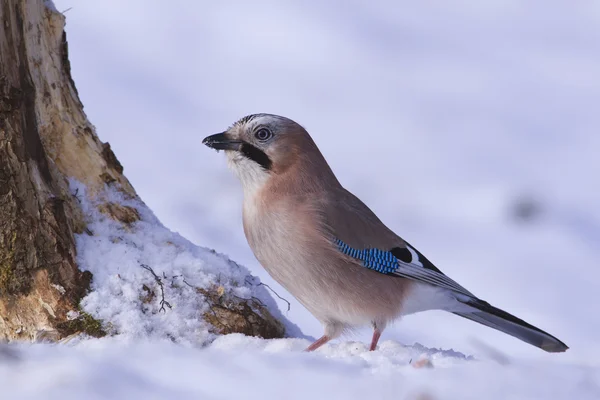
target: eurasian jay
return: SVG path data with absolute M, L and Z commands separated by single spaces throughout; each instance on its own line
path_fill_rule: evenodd
M 267 114 L 254 114 L 242 118 L 224 132 L 204 138 L 203 143 L 214 149 L 225 150 L 230 167 L 239 178 L 243 187 L 243 226 L 248 243 L 261 265 L 324 325 L 324 335 L 308 347 L 308 351 L 314 350 L 353 327 L 372 325 L 374 331 L 370 349 L 375 350 L 380 337 L 387 324 L 403 315 L 437 309 L 444 310 L 506 333 L 549 352 L 563 352 L 569 348 L 559 339 L 524 321 L 480 299 L 443 273 L 415 248 L 386 227 L 364 203 L 342 186 L 307 131 L 289 118 Z

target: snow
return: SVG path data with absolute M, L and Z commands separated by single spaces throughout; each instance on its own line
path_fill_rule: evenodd
M 0 347 L 0 383 L 2 398 L 13 399 L 196 399 L 295 399 L 320 398 L 441 400 L 446 399 L 598 399 L 600 395 L 600 369 L 596 368 L 535 362 L 521 362 L 502 365 L 492 362 L 466 360 L 459 354 L 429 351 L 420 347 L 405 347 L 395 342 L 385 341 L 377 352 L 368 352 L 364 345 L 350 342 L 338 344 L 313 354 L 300 352 L 309 341 L 299 339 L 264 340 L 236 335 L 220 337 L 208 349 L 191 348 L 165 341 L 129 343 L 112 338 L 81 342 L 75 345 L 19 345 L 10 347 L 10 352 Z M 432 360 L 434 368 L 416 368 L 412 366 L 424 355 Z
M 81 270 L 93 273 L 91 291 L 80 303 L 82 310 L 101 321 L 108 333 L 141 339 L 170 339 L 175 342 L 202 345 L 214 340 L 215 335 L 209 332 L 210 325 L 204 321 L 203 315 L 209 311 L 209 302 L 198 290 L 219 290 L 242 299 L 254 299 L 261 304 L 266 305 L 270 312 L 285 324 L 289 336 L 301 336 L 299 329 L 282 315 L 266 288 L 244 268 L 226 257 L 208 249 L 198 247 L 164 227 L 147 207 L 140 200 L 129 198 L 112 185 L 94 198 L 89 200 L 85 185 L 73 180 L 71 186 L 73 194 L 77 196 L 84 212 L 89 232 L 76 235 L 77 261 Z M 104 203 L 134 208 L 140 216 L 140 220 L 128 226 L 114 220 L 99 211 L 98 205 Z
M 112 322 L 120 336 L 101 340 L 76 338 L 61 345 L 10 345 L 19 361 L 0 355 L 0 383 L 6 398 L 299 398 L 520 399 L 599 398 L 600 322 L 596 306 L 600 303 L 600 225 L 599 154 L 600 54 L 600 8 L 596 2 L 516 1 L 364 1 L 284 3 L 270 0 L 219 2 L 171 1 L 168 7 L 149 6 L 145 0 L 83 2 L 54 0 L 59 9 L 73 7 L 66 16 L 72 73 L 84 105 L 102 140 L 109 141 L 141 197 L 173 234 L 144 207 L 139 237 L 90 213 L 97 238 L 79 236 L 81 262 L 96 275 L 94 292 L 84 301 L 84 310 Z M 198 286 L 212 283 L 217 270 L 227 271 L 225 284 L 241 283 L 248 271 L 227 261 L 230 256 L 292 303 L 291 311 L 283 314 L 310 336 L 320 336 L 320 324 L 264 272 L 247 247 L 241 225 L 241 188 L 223 158 L 201 145 L 203 137 L 220 132 L 240 117 L 259 111 L 289 116 L 308 128 L 342 183 L 367 203 L 390 228 L 399 233 L 453 279 L 473 293 L 555 335 L 571 347 L 565 354 L 548 354 L 501 333 L 443 312 L 429 312 L 407 317 L 385 330 L 379 351 L 365 353 L 368 330 L 338 340 L 312 355 L 299 352 L 309 343 L 304 339 L 262 340 L 233 336 L 214 338 L 196 318 L 203 305 L 183 288 L 168 288 L 167 299 L 174 307 L 159 313 L 155 302 L 140 314 L 139 285 L 156 283 L 138 263 L 147 261 L 157 274 L 184 274 Z M 537 211 L 528 219 L 516 217 L 516 207 L 533 199 Z M 434 369 L 415 369 L 408 362 L 424 354 L 432 360 Z M 477 360 L 466 360 L 456 353 L 428 351 L 433 348 L 454 349 Z M 228 255 L 224 257 L 193 245 L 180 236 Z M 127 239 L 115 244 L 110 237 Z

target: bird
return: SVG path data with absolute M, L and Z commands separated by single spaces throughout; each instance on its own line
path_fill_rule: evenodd
M 205 138 L 203 144 L 218 151 L 224 150 L 230 168 L 239 179 L 243 190 L 243 228 L 248 243 L 258 261 L 274 280 L 286 289 L 323 325 L 325 334 L 307 347 L 305 351 L 313 351 L 353 328 L 372 326 L 373 334 L 369 350 L 376 350 L 380 337 L 386 326 L 405 315 L 431 310 L 443 310 L 503 332 L 548 352 L 565 352 L 568 346 L 552 335 L 484 301 L 447 276 L 414 247 L 391 230 L 357 197 L 343 187 L 306 129 L 289 118 L 272 114 L 259 113 L 246 116 L 238 120 L 225 131 Z

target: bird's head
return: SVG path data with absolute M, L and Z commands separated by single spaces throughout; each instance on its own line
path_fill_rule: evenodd
M 206 146 L 218 150 L 225 150 L 230 166 L 246 188 L 255 187 L 262 184 L 270 178 L 276 176 L 280 176 L 295 171 L 305 171 L 310 174 L 305 165 L 324 164 L 328 170 L 326 163 L 307 131 L 297 123 L 287 118 L 270 114 L 254 114 L 245 117 L 236 122 L 224 132 L 206 137 L 203 142 Z

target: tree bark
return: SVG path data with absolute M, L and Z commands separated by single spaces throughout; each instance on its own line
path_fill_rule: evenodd
M 68 178 L 74 178 L 86 185 L 89 193 L 99 192 L 108 184 L 115 184 L 129 196 L 138 196 L 123 174 L 123 168 L 109 146 L 98 139 L 94 128 L 87 119 L 70 73 L 64 16 L 45 6 L 43 0 L 2 0 L 0 7 L 0 132 L 0 339 L 58 339 L 67 332 L 63 329 L 69 311 L 77 310 L 80 299 L 87 293 L 92 275 L 88 272 L 81 272 L 76 263 L 75 234 L 85 232 L 85 223 L 78 199 L 69 192 Z M 103 211 L 128 225 L 138 217 L 136 213 L 129 213 L 105 203 Z M 262 323 L 266 328 L 277 331 L 272 336 L 283 335 L 280 324 L 275 320 Z M 261 333 L 261 329 L 254 320 L 257 316 L 246 317 L 244 322 L 257 328 L 249 331 Z

